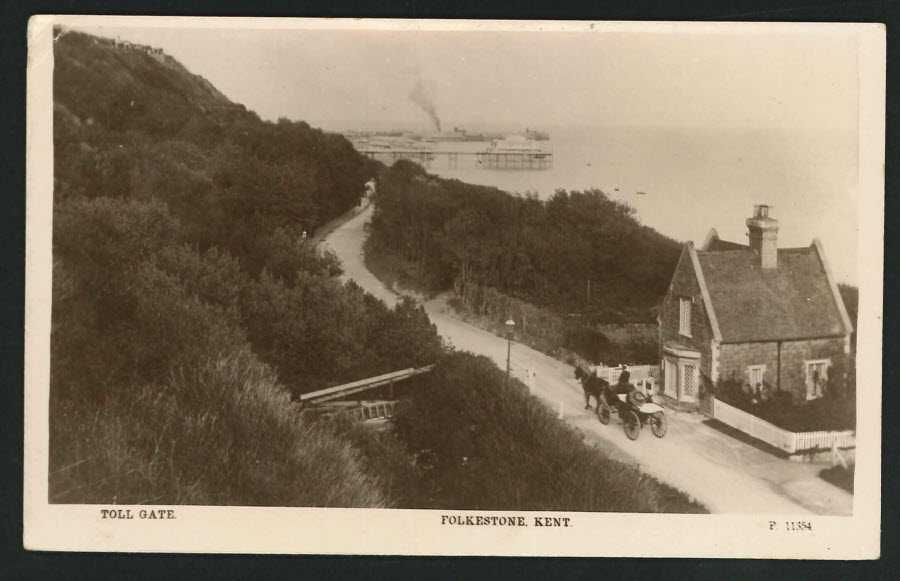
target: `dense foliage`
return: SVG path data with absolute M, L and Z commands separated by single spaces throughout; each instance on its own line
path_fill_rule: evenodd
M 608 322 L 652 321 L 672 275 L 680 250 L 678 243 L 637 222 L 632 207 L 611 199 L 598 189 L 581 192 L 560 191 L 544 202 L 533 196 L 516 197 L 494 189 L 431 176 L 415 165 L 401 160 L 379 178 L 376 211 L 373 221 L 373 245 L 416 265 L 419 280 L 434 289 L 445 289 L 456 285 L 457 295 L 467 283 L 494 288 L 503 294 L 564 313 L 576 312 Z
M 340 270 L 336 257 L 319 253 L 305 242 L 301 232 L 355 205 L 370 169 L 345 140 L 290 122 L 264 123 L 170 60 L 163 63 L 137 48 L 119 48 L 78 33 L 66 33 L 55 44 L 55 163 L 53 301 L 51 340 L 51 500 L 63 502 L 178 502 L 379 506 L 386 503 L 378 479 L 365 470 L 359 454 L 344 437 L 303 419 L 290 396 L 321 387 L 434 361 L 442 351 L 441 341 L 421 308 L 408 302 L 393 309 L 334 277 Z
M 55 198 L 106 196 L 162 199 L 180 219 L 184 235 L 202 251 L 215 246 L 239 259 L 247 270 L 258 274 L 268 255 L 265 237 L 280 227 L 294 235 L 309 231 L 352 207 L 364 192 L 364 182 L 376 173 L 375 164 L 359 154 L 343 136 L 325 133 L 302 122 L 265 123 L 242 106 L 232 103 L 200 76 L 191 74 L 170 56 L 161 60 L 137 48 L 117 48 L 109 42 L 76 32 L 65 32 L 55 44 L 54 92 Z

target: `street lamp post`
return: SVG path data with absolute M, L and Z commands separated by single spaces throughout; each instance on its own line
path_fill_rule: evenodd
M 508 383 L 510 373 L 510 368 L 511 340 L 515 326 L 515 322 L 511 319 L 510 319 L 505 322 L 507 333 L 508 342 L 507 361 L 506 374 Z

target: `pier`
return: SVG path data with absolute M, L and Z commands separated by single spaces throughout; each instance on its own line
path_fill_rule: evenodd
M 357 150 L 367 157 L 387 163 L 392 163 L 398 160 L 403 159 L 418 163 L 424 167 L 430 167 L 432 162 L 439 160 L 446 161 L 448 169 L 456 169 L 460 167 L 460 159 L 466 166 L 484 169 L 517 170 L 534 170 L 549 169 L 553 167 L 553 151 L 535 151 L 531 150 L 513 151 L 493 151 L 489 149 L 480 151 L 448 150 L 425 148 L 420 149 L 404 148 L 380 148 L 364 147 Z

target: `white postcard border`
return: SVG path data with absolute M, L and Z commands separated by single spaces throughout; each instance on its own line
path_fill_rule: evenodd
M 24 509 L 24 545 L 32 550 L 346 554 L 796 558 L 861 559 L 878 557 L 880 551 L 881 347 L 883 280 L 885 69 L 885 28 L 877 24 L 608 23 L 517 21 L 448 21 L 61 16 L 38 16 L 29 23 L 27 143 Z M 379 30 L 548 30 L 571 31 L 610 30 L 662 33 L 732 33 L 741 28 L 855 35 L 858 40 L 860 71 L 860 114 L 858 386 L 859 390 L 856 483 L 853 517 L 678 515 L 595 513 L 555 513 L 435 510 L 164 506 L 160 507 L 48 504 L 48 425 L 51 288 L 53 65 L 53 24 L 199 28 L 217 27 Z M 446 517 L 492 516 L 523 517 L 529 526 L 448 525 Z M 535 516 L 567 517 L 569 527 L 536 527 Z M 141 518 L 141 510 L 163 508 L 174 519 Z M 130 510 L 131 519 L 102 518 L 101 510 Z M 813 530 L 791 530 L 787 522 L 810 522 Z

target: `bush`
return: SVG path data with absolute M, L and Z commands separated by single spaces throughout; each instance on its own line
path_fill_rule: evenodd
M 317 250 L 303 238 L 300 228 L 277 228 L 267 240 L 265 269 L 290 285 L 294 284 L 299 272 L 332 276 L 339 276 L 343 272 L 339 259 L 330 249 L 323 252 Z
M 155 258 L 157 267 L 179 280 L 186 295 L 196 297 L 204 302 L 217 307 L 228 314 L 229 318 L 239 324 L 241 320 L 240 314 L 241 300 L 251 281 L 239 262 L 228 254 L 213 247 L 202 255 L 185 245 L 172 245 L 162 249 Z

